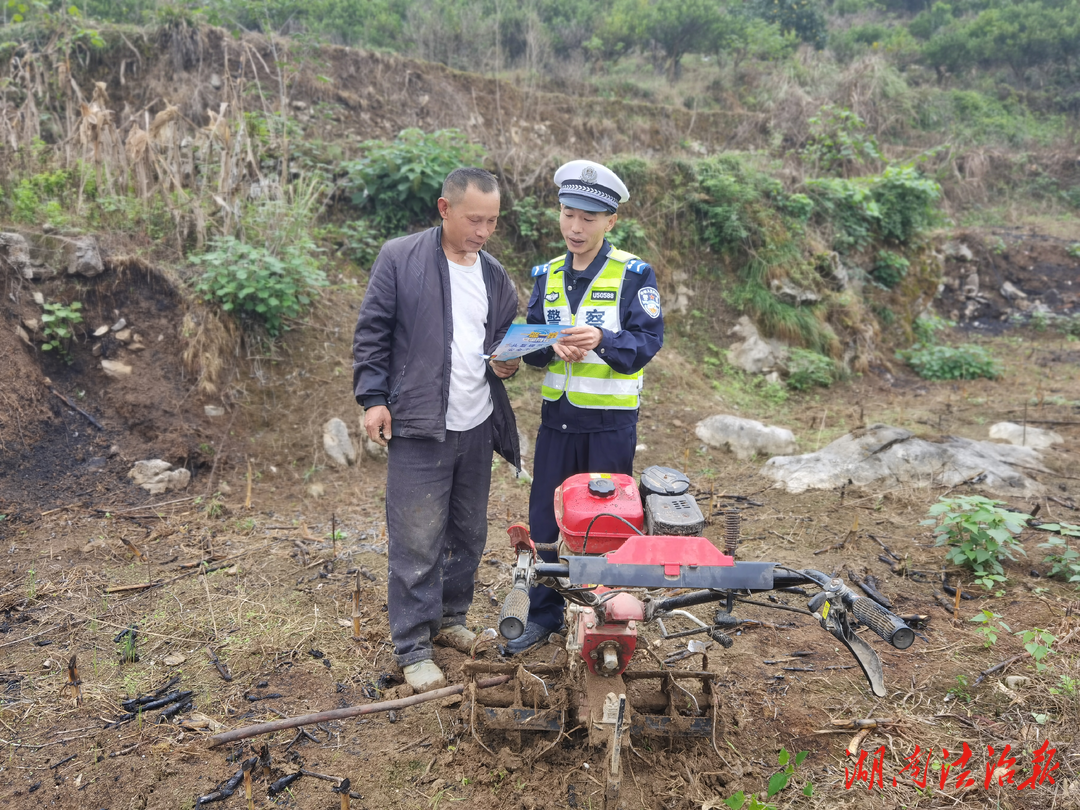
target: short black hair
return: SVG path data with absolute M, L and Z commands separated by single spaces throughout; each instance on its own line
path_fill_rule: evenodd
M 442 189 L 442 196 L 453 203 L 459 201 L 470 185 L 476 187 L 482 194 L 499 193 L 498 182 L 493 174 L 484 169 L 476 167 L 464 167 L 456 169 L 449 174 L 444 181 Z

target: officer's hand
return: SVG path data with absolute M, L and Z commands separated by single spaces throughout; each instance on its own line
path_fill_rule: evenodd
M 383 447 L 387 446 L 388 440 L 392 438 L 391 427 L 391 416 L 387 406 L 375 406 L 365 410 L 364 418 L 364 426 L 369 438 Z
M 602 339 L 603 335 L 599 328 L 591 326 L 577 326 L 562 330 L 559 345 L 571 347 L 587 352 L 593 350 L 598 347 Z
M 565 362 L 574 363 L 582 361 L 587 353 L 583 350 L 572 346 L 568 346 L 561 343 L 555 343 L 552 347 L 556 355 Z
M 501 379 L 505 379 L 513 375 L 517 370 L 520 364 L 521 357 L 505 361 L 491 360 L 490 365 L 497 376 Z

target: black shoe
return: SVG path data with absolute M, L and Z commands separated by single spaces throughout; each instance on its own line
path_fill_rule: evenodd
M 516 639 L 509 641 L 505 646 L 506 651 L 512 655 L 517 655 L 525 652 L 534 647 L 546 642 L 551 634 L 561 632 L 561 629 L 553 629 L 534 623 L 528 623 L 522 635 Z

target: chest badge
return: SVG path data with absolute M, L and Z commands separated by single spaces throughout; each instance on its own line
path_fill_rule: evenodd
M 638 298 L 643 310 L 653 319 L 659 317 L 661 311 L 659 294 L 656 288 L 650 287 L 644 287 L 638 293 Z
M 560 293 L 556 291 L 552 291 L 545 294 L 544 298 L 549 302 L 554 302 L 558 300 L 560 296 Z

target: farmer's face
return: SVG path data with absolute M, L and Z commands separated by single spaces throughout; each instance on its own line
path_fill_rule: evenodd
M 443 222 L 442 238 L 447 251 L 458 256 L 479 251 L 495 230 L 500 212 L 500 196 L 498 191 L 485 193 L 470 184 L 456 202 L 446 198 L 439 198 L 438 205 Z

